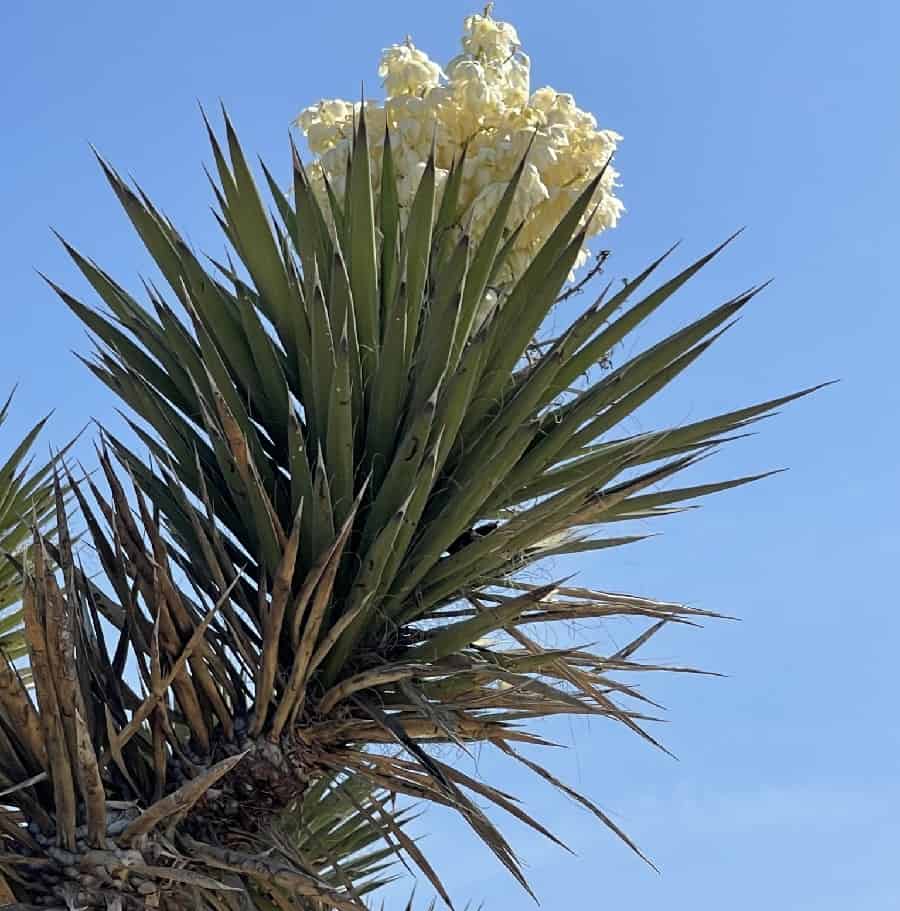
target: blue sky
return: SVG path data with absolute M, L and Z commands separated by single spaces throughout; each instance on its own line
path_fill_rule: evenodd
M 551 911 L 604 904 L 700 911 L 786 909 L 882 911 L 900 906 L 896 855 L 900 844 L 897 707 L 898 415 L 900 388 L 891 369 L 900 332 L 896 285 L 888 265 L 900 243 L 900 58 L 896 53 L 900 5 L 868 0 L 845 6 L 800 0 L 633 2 L 498 2 L 495 15 L 514 21 L 533 62 L 533 85 L 553 84 L 625 136 L 618 161 L 628 215 L 601 243 L 614 251 L 608 273 L 627 277 L 678 238 L 682 264 L 744 224 L 747 233 L 631 343 L 643 343 L 757 280 L 776 278 L 739 324 L 674 387 L 634 418 L 633 429 L 684 421 L 833 377 L 844 380 L 764 425 L 761 433 L 706 462 L 697 476 L 716 478 L 769 467 L 791 466 L 790 472 L 718 498 L 659 527 L 664 536 L 577 565 L 586 584 L 679 600 L 744 619 L 661 636 L 647 656 L 721 670 L 728 679 L 657 678 L 644 684 L 671 712 L 662 736 L 679 761 L 655 752 L 607 724 L 547 725 L 546 733 L 578 748 L 545 755 L 544 762 L 607 808 L 662 868 L 659 877 L 636 860 L 585 813 L 484 752 L 479 771 L 499 779 L 568 838 L 579 854 L 572 858 L 509 825 L 543 906 Z M 87 348 L 83 330 L 34 275 L 37 267 L 78 291 L 84 290 L 47 229 L 52 224 L 131 287 L 149 267 L 88 152 L 90 140 L 124 172 L 133 174 L 196 245 L 219 252 L 201 163 L 209 158 L 196 104 L 225 100 L 247 146 L 286 171 L 286 133 L 293 114 L 323 96 L 357 97 L 360 81 L 376 96 L 378 52 L 407 33 L 440 62 L 455 54 L 463 17 L 475 3 L 314 4 L 213 2 L 121 4 L 98 0 L 90 4 L 5 3 L 0 11 L 0 88 L 5 125 L 0 172 L 3 357 L 0 390 L 20 382 L 12 429 L 55 406 L 49 439 L 61 444 L 93 416 L 121 428 L 114 402 L 69 352 Z M 460 826 L 436 814 L 426 824 L 440 870 L 456 896 L 486 901 L 486 908 L 526 908 L 530 902 Z

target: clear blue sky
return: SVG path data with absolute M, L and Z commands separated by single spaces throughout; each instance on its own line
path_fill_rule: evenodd
M 484 754 L 481 770 L 502 780 L 568 837 L 580 854 L 572 859 L 509 825 L 545 909 L 605 906 L 701 911 L 900 909 L 900 734 L 897 706 L 900 391 L 893 368 L 900 329 L 896 282 L 888 267 L 900 244 L 900 55 L 900 5 L 890 0 L 838 4 L 799 0 L 635 2 L 498 2 L 496 16 L 514 21 L 533 60 L 534 86 L 552 83 L 626 137 L 618 160 L 628 216 L 602 243 L 614 250 L 610 274 L 629 276 L 672 241 L 683 238 L 682 263 L 744 223 L 749 229 L 735 246 L 638 337 L 643 342 L 759 279 L 776 278 L 739 325 L 675 387 L 634 420 L 634 429 L 692 418 L 836 376 L 843 382 L 796 406 L 702 467 L 707 478 L 780 465 L 793 469 L 756 487 L 722 495 L 693 513 L 667 520 L 663 537 L 578 565 L 586 584 L 675 599 L 741 616 L 744 622 L 661 636 L 647 656 L 700 665 L 730 674 L 729 679 L 657 679 L 644 683 L 670 710 L 672 723 L 662 732 L 678 763 L 603 723 L 548 726 L 549 734 L 579 747 L 546 757 L 548 764 L 610 810 L 660 865 L 657 877 L 576 807 Z M 287 123 L 299 108 L 324 96 L 356 97 L 361 79 L 376 95 L 378 51 L 408 33 L 441 62 L 455 54 L 462 20 L 476 2 L 307 3 L 303 2 L 98 3 L 4 3 L 0 12 L 0 89 L 5 126 L 0 173 L 3 356 L 0 388 L 21 382 L 13 424 L 56 406 L 50 437 L 60 444 L 92 416 L 122 427 L 111 399 L 69 353 L 87 348 L 82 329 L 34 275 L 34 266 L 83 291 L 47 228 L 54 225 L 131 287 L 148 266 L 87 150 L 91 140 L 124 172 L 134 174 L 195 244 L 219 252 L 200 163 L 209 159 L 196 105 L 226 100 L 247 146 L 285 170 Z M 435 815 L 428 825 L 441 872 L 459 898 L 486 899 L 488 909 L 528 908 L 530 902 L 460 828 Z

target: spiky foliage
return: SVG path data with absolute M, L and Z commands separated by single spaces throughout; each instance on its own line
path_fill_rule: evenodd
M 0 554 L 19 552 L 28 539 L 31 523 L 43 524 L 53 511 L 52 484 L 50 480 L 52 461 L 37 469 L 33 469 L 33 459 L 30 455 L 33 445 L 47 420 L 43 419 L 37 423 L 15 447 L 0 469 Z M 22 635 L 21 598 L 21 581 L 15 567 L 4 559 L 0 565 L 0 651 L 13 661 L 24 655 L 26 649 Z M 0 408 L 0 428 L 7 419 L 12 399 L 12 393 Z
M 110 312 L 104 315 L 56 288 L 98 339 L 90 367 L 138 417 L 131 427 L 152 455 L 148 463 L 110 433 L 108 445 L 137 485 L 138 518 L 133 517 L 110 455 L 102 458 L 112 501 L 100 500 L 106 531 L 77 491 L 117 605 L 67 568 L 63 615 L 80 631 L 75 648 L 98 649 L 97 624 L 77 618 L 100 611 L 124 630 L 111 663 L 100 650 L 85 666 L 114 669 L 82 682 L 83 710 L 58 712 L 38 686 L 41 725 L 71 723 L 66 758 L 41 764 L 39 743 L 23 776 L 46 771 L 40 800 L 28 787 L 10 796 L 35 830 L 69 853 L 40 855 L 65 887 L 68 865 L 81 879 L 79 904 L 99 904 L 107 886 L 84 880 L 77 828 L 87 825 L 87 840 L 141 852 L 147 892 L 168 905 L 183 885 L 204 908 L 229 899 L 212 880 L 242 889 L 240 901 L 288 908 L 307 897 L 341 908 L 356 900 L 349 879 L 332 892 L 283 838 L 284 809 L 333 776 L 454 809 L 527 889 L 515 853 L 475 800 L 485 800 L 557 840 L 503 791 L 470 775 L 429 745 L 487 743 L 573 795 L 627 841 L 605 814 L 520 751 L 519 744 L 542 744 L 534 719 L 571 714 L 607 716 L 654 743 L 643 727 L 645 699 L 618 674 L 651 669 L 634 655 L 662 627 L 707 615 L 678 604 L 523 579 L 522 572 L 546 557 L 618 546 L 636 536 L 595 536 L 613 522 L 668 514 L 685 501 L 752 481 L 751 477 L 660 491 L 657 486 L 696 463 L 715 445 L 803 392 L 679 427 L 631 436 L 616 432 L 624 419 L 695 361 L 757 291 L 752 288 L 607 373 L 591 369 L 715 255 L 719 247 L 648 293 L 646 286 L 664 256 L 614 293 L 606 292 L 556 338 L 536 349 L 531 343 L 556 302 L 584 239 L 582 225 L 600 175 L 573 205 L 500 306 L 485 315 L 482 303 L 519 227 L 506 222 L 521 170 L 516 173 L 480 243 L 471 244 L 457 218 L 458 160 L 438 199 L 433 160 L 427 162 L 405 229 L 399 217 L 388 136 L 380 187 L 371 188 L 365 118 L 360 117 L 344 195 L 322 213 L 295 150 L 292 199 L 266 174 L 280 219 L 270 221 L 232 126 L 226 119 L 228 158 L 210 129 L 219 182 L 220 224 L 237 258 L 207 270 L 165 217 L 104 162 L 106 175 L 175 297 L 148 283 L 149 310 L 89 259 L 67 248 Z M 595 618 L 643 618 L 647 627 L 633 642 L 609 655 L 581 647 L 550 649 L 540 643 L 548 623 Z M 429 861 L 382 804 L 364 815 L 392 849 L 412 857 L 440 894 L 450 900 Z M 99 800 L 111 791 L 134 802 L 124 832 L 113 834 Z M 97 761 L 79 770 L 80 716 L 101 745 Z M 31 583 L 32 599 L 49 605 L 63 599 L 47 571 Z M 141 700 L 121 679 L 126 654 L 134 655 L 148 696 Z M 37 850 L 15 831 L 16 852 Z M 178 567 L 192 596 L 175 585 Z
M 254 744 L 245 736 L 249 689 L 231 655 L 229 584 L 216 602 L 180 589 L 157 526 L 141 499 L 138 518 L 129 514 L 123 491 L 103 460 L 113 495 L 108 502 L 92 482 L 93 505 L 74 484 L 94 546 L 109 569 L 110 598 L 88 578 L 73 550 L 60 484 L 56 484 L 57 547 L 35 530 L 28 564 L 12 561 L 23 578 L 24 633 L 32 665 L 35 705 L 24 682 L 7 661 L 0 669 L 0 803 L 0 889 L 8 899 L 45 906 L 182 908 L 202 893 L 217 910 L 219 898 L 304 908 L 359 908 L 361 895 L 387 881 L 383 873 L 392 849 L 384 845 L 379 821 L 393 797 L 364 779 L 324 773 L 312 785 L 304 771 L 316 749 L 294 740 L 289 754 L 270 741 Z M 213 717 L 230 736 L 211 738 Z M 400 831 L 408 813 L 392 813 L 394 826 Z M 135 687 L 126 680 L 129 661 L 135 663 Z M 229 839 L 208 834 L 228 829 Z M 272 821 L 273 810 L 287 813 Z

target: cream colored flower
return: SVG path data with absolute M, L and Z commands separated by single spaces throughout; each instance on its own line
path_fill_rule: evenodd
M 409 40 L 384 50 L 378 70 L 386 91 L 386 101 L 365 104 L 374 189 L 378 193 L 385 128 L 389 130 L 397 177 L 402 218 L 406 217 L 430 152 L 434 148 L 438 191 L 443 187 L 450 167 L 467 149 L 460 190 L 461 224 L 477 241 L 485 231 L 509 180 L 528 148 L 528 159 L 509 216 L 507 229 L 522 227 L 498 280 L 499 299 L 492 289 L 479 312 L 481 318 L 502 302 L 502 290 L 521 275 L 580 192 L 610 159 L 622 137 L 612 130 L 599 129 L 595 116 L 579 108 L 572 95 L 546 87 L 530 92 L 530 64 L 514 27 L 487 14 L 468 16 L 463 23 L 462 50 L 443 70 Z M 346 162 L 360 105 L 340 100 L 325 100 L 304 110 L 296 120 L 316 158 L 310 169 L 310 178 L 327 211 L 326 176 L 339 199 L 343 194 Z M 617 171 L 608 166 L 583 225 L 589 237 L 615 225 L 625 209 L 615 194 Z M 576 267 L 588 259 L 588 251 L 583 250 Z
M 495 20 L 489 15 L 471 15 L 464 20 L 464 31 L 462 43 L 465 52 L 475 57 L 482 57 L 489 60 L 507 60 L 520 44 L 516 30 L 511 24 Z
M 439 84 L 443 74 L 441 68 L 408 40 L 405 44 L 396 45 L 384 50 L 378 70 L 378 75 L 382 78 L 384 87 L 389 97 L 393 97 L 405 94 L 418 95 Z

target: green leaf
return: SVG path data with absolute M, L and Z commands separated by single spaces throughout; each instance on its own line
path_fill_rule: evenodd
M 431 256 L 435 198 L 435 163 L 433 152 L 427 160 L 411 206 L 403 244 L 402 260 L 405 264 L 408 309 L 405 360 L 407 364 L 411 363 L 417 347 L 420 319 L 424 303 Z
M 353 297 L 364 383 L 373 375 L 379 357 L 380 321 L 374 207 L 372 192 L 365 112 L 363 107 L 360 111 L 353 149 L 345 203 L 349 242 L 348 268 Z
M 353 506 L 354 494 L 354 436 L 350 371 L 350 361 L 347 320 L 345 322 L 342 333 L 334 349 L 334 371 L 328 405 L 328 419 L 326 439 L 326 453 L 329 472 L 332 503 L 336 525 L 342 525 Z

